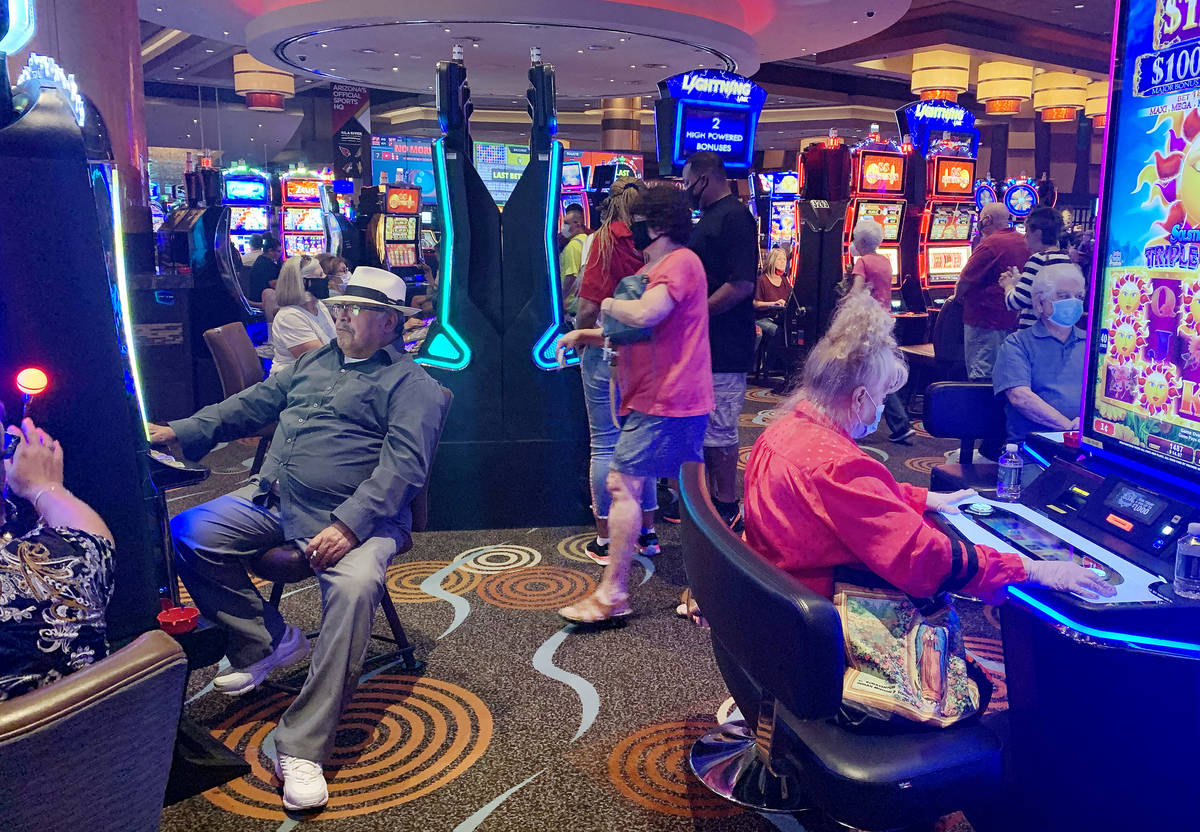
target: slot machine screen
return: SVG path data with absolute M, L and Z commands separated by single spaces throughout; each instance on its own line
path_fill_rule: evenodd
M 416 188 L 388 187 L 387 192 L 387 213 L 397 213 L 416 214 L 420 209 L 421 190 Z
M 263 202 L 268 202 L 268 183 L 261 180 L 225 179 L 225 197 L 226 201 Z
M 269 213 L 266 206 L 230 206 L 230 228 L 235 230 L 249 232 L 266 232 L 269 228 Z
M 927 251 L 927 263 L 930 283 L 937 282 L 943 283 L 956 281 L 971 254 L 971 246 L 948 246 L 930 247 Z
M 904 207 L 903 203 L 871 202 L 860 202 L 856 221 L 866 218 L 873 219 L 883 227 L 883 242 L 895 242 L 899 240 Z
M 971 213 L 969 204 L 963 203 L 934 205 L 931 211 L 929 233 L 929 241 L 934 242 L 964 242 L 970 240 L 971 222 Z
M 799 192 L 799 179 L 797 175 L 793 173 L 778 173 L 773 176 L 772 187 L 772 197 L 791 197 L 795 198 Z
M 562 164 L 562 180 L 561 185 L 564 190 L 584 190 L 584 181 L 582 163 L 569 161 Z
M 905 159 L 902 155 L 865 151 L 860 153 L 857 189 L 864 194 L 884 194 L 902 196 L 904 192 Z
M 388 265 L 392 267 L 411 266 L 415 265 L 417 261 L 416 254 L 416 245 L 409 243 L 390 243 L 386 245 L 386 254 Z
M 283 254 L 285 258 L 302 254 L 315 255 L 324 253 L 326 249 L 326 243 L 324 234 L 288 234 L 283 237 Z
M 283 202 L 320 205 L 320 182 L 316 180 L 309 180 L 295 179 L 293 180 L 285 180 L 283 184 Z
M 284 213 L 284 231 L 323 231 L 324 227 L 321 210 L 317 208 L 285 208 Z
M 385 240 L 392 241 L 409 242 L 414 240 L 416 235 L 416 216 L 385 216 Z
M 965 197 L 974 195 L 975 169 L 975 159 L 949 158 L 937 158 L 935 162 L 935 175 L 932 191 L 934 196 L 945 197 Z

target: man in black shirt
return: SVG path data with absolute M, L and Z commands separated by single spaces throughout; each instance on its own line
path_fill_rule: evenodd
M 261 303 L 263 290 L 270 288 L 270 284 L 278 278 L 281 266 L 280 261 L 280 252 L 281 248 L 279 240 L 272 235 L 263 234 L 263 252 L 255 262 L 250 272 L 247 299 L 254 303 Z
M 691 156 L 683 171 L 683 184 L 693 204 L 703 212 L 688 245 L 704 263 L 708 284 L 709 333 L 716 405 L 710 416 L 704 443 L 705 462 L 715 506 L 732 527 L 737 527 L 740 517 L 737 483 L 738 421 L 744 403 L 747 375 L 753 368 L 755 333 L 754 293 L 758 268 L 758 227 L 752 215 L 732 192 L 722 160 L 714 152 L 702 151 Z

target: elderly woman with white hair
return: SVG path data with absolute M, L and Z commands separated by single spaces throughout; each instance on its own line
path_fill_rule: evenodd
M 890 309 L 891 294 L 894 278 L 891 262 L 883 255 L 879 254 L 877 250 L 883 239 L 883 226 L 871 218 L 863 218 L 854 226 L 850 251 L 854 261 L 852 272 L 855 277 L 852 291 L 865 287 L 878 302 L 886 309 Z
M 954 503 L 974 494 L 970 491 L 942 494 L 896 480 L 882 463 L 866 453 L 853 441 L 873 431 L 881 415 L 883 398 L 902 384 L 908 373 L 893 336 L 891 316 L 864 293 L 850 293 L 843 302 L 828 331 L 806 359 L 799 392 L 782 407 L 781 414 L 756 441 L 745 469 L 745 540 L 752 549 L 817 592 L 832 598 L 835 566 L 868 570 L 914 598 L 929 598 L 949 589 L 999 603 L 1008 584 L 1030 582 L 1088 597 L 1113 594 L 1116 590 L 1077 563 L 1037 561 L 984 546 L 953 541 L 923 518 L 926 511 L 955 512 Z
M 276 286 L 279 309 L 272 322 L 270 339 L 273 349 L 271 375 L 290 365 L 307 352 L 325 345 L 337 337 L 335 324 L 328 310 L 305 288 L 308 280 L 325 281 L 325 274 L 317 259 L 305 255 L 290 257 L 282 266 Z
M 1023 442 L 1030 432 L 1077 430 L 1087 355 L 1086 333 L 1076 325 L 1083 314 L 1085 283 L 1081 270 L 1074 263 L 1056 263 L 1044 266 L 1032 279 L 1030 310 L 1037 316 L 1035 323 L 1008 336 L 999 349 L 993 372 L 994 392 L 1006 400 L 1007 436 L 1010 442 Z
M 883 238 L 883 227 L 873 219 L 864 218 L 857 223 L 853 231 L 850 252 L 855 259 L 852 272 L 856 276 L 850 293 L 868 291 L 884 310 L 890 312 L 891 293 L 894 277 L 890 260 L 876 252 Z M 915 429 L 911 426 L 904 403 L 894 390 L 885 396 L 883 413 L 889 428 L 889 441 L 896 443 L 904 442 L 915 434 Z

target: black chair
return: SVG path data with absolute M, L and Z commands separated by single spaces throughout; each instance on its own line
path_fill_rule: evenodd
M 817 810 L 840 823 L 860 829 L 883 830 L 931 823 L 946 812 L 982 806 L 994 800 L 1002 781 L 1002 741 L 979 720 L 945 729 L 884 736 L 853 733 L 833 722 L 841 703 L 844 657 L 840 619 L 832 603 L 759 557 L 723 524 L 709 498 L 702 464 L 687 463 L 681 473 L 683 552 L 688 582 L 710 627 L 717 664 L 745 720 L 717 727 L 696 742 L 689 757 L 693 772 L 714 792 L 739 804 L 770 811 Z
M 994 496 L 997 482 L 998 464 L 984 460 L 976 462 L 974 452 L 975 440 L 1000 444 L 1007 436 L 1004 402 L 997 398 L 990 383 L 968 382 L 940 382 L 931 385 L 926 389 L 924 411 L 924 428 L 934 437 L 960 439 L 959 462 L 936 465 L 931 472 L 930 488 L 938 492 L 972 488 L 989 497 Z
M 249 559 L 249 572 L 273 584 L 268 602 L 278 609 L 286 584 L 310 579 L 315 575 L 304 553 L 289 542 L 263 551 Z M 372 633 L 371 638 L 395 645 L 395 649 L 368 658 L 367 662 L 380 664 L 399 659 L 401 669 L 414 673 L 425 665 L 417 659 L 399 618 L 394 602 L 385 588 L 381 601 L 381 606 L 391 631 L 391 636 Z M 425 531 L 428 520 L 428 477 L 426 484 L 414 497 L 411 506 L 413 532 Z M 443 414 L 442 429 L 453 401 L 452 391 L 443 389 L 446 405 Z M 272 683 L 276 687 L 296 694 L 299 689 L 286 684 Z M 412 549 L 411 537 L 407 544 L 399 549 L 394 558 L 406 553 Z M 319 630 L 306 635 L 310 638 L 319 637 Z

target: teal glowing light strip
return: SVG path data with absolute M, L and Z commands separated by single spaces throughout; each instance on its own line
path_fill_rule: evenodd
M 132 311 L 129 295 L 125 255 L 121 200 L 118 169 L 113 165 L 109 181 L 111 210 L 113 223 L 114 247 L 114 265 L 121 308 L 121 320 L 133 384 L 144 433 L 149 442 L 148 417 L 143 394 L 138 360 L 135 351 L 135 342 L 131 319 Z
M 554 237 L 556 232 L 563 144 L 555 139 L 551 144 L 545 224 L 545 246 L 553 322 L 533 347 L 532 355 L 535 365 L 544 370 L 557 370 L 556 341 L 562 329 L 562 302 L 558 255 Z M 567 359 L 567 364 L 578 364 L 578 356 Z
M 11 55 L 21 50 L 32 38 L 36 29 L 36 14 L 33 0 L 0 0 L 8 4 L 9 12 L 9 30 L 0 43 L 0 52 Z
M 1018 587 L 1009 586 L 1008 591 L 1016 598 L 1040 612 L 1052 620 L 1075 631 L 1101 640 L 1121 642 L 1166 650 L 1183 651 L 1200 654 L 1200 644 L 1163 639 L 1154 637 L 1103 630 L 1078 623 L 1033 597 Z
M 423 346 L 423 354 L 414 359 L 420 364 L 455 371 L 464 369 L 471 361 L 471 351 L 468 344 L 450 323 L 454 309 L 451 303 L 451 289 L 454 271 L 454 230 L 447 176 L 444 137 L 433 142 L 433 153 L 437 174 L 435 181 L 438 203 L 442 218 L 442 235 L 440 253 L 440 267 L 442 274 L 440 285 L 439 322 L 437 333 Z

